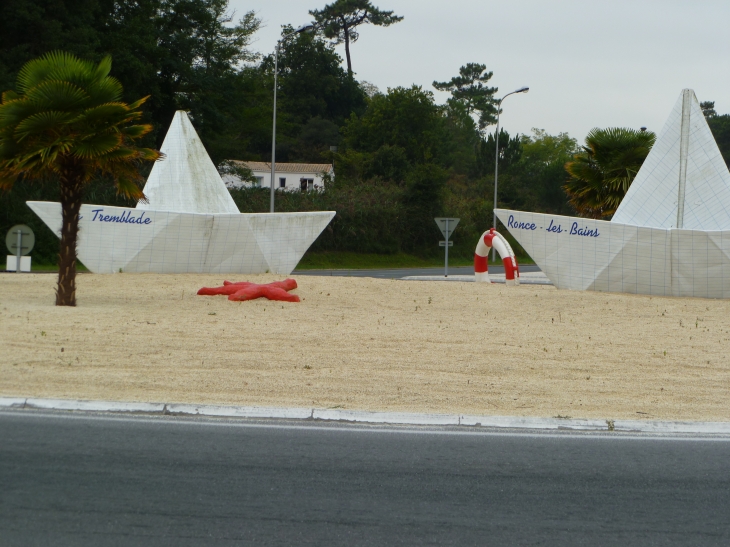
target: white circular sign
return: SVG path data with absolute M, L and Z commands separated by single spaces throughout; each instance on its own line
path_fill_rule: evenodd
M 21 224 L 12 227 L 7 234 L 6 239 L 6 245 L 10 254 L 14 255 L 18 255 L 18 232 L 20 232 L 20 255 L 25 256 L 29 254 L 34 247 L 35 237 L 31 228 L 26 225 Z

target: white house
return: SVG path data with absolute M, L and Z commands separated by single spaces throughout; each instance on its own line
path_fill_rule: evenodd
M 325 176 L 334 177 L 333 164 L 327 164 L 281 163 L 277 162 L 275 166 L 276 188 L 288 191 L 296 191 L 323 190 L 325 185 Z M 255 183 L 245 182 L 235 175 L 231 174 L 223 174 L 222 178 L 228 188 L 237 188 L 248 186 L 270 188 L 271 174 L 271 164 L 267 162 L 262 162 L 231 160 L 231 164 L 249 168 L 256 179 Z

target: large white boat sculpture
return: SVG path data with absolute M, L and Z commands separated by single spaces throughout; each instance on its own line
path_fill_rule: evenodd
M 148 203 L 139 203 L 136 208 L 125 208 L 82 204 L 77 252 L 80 260 L 93 273 L 140 272 L 169 273 L 266 273 L 289 274 L 307 250 L 335 215 L 332 211 L 316 212 L 241 214 L 238 209 L 185 112 L 177 111 L 161 148 L 166 157 L 155 164 L 144 188 Z M 60 238 L 61 220 L 60 203 L 28 201 L 29 206 Z
M 560 289 L 605 291 L 670 296 L 687 296 L 711 298 L 730 298 L 730 175 L 693 91 L 685 89 L 621 204 L 611 221 L 606 221 L 497 209 L 497 216 L 556 287 Z

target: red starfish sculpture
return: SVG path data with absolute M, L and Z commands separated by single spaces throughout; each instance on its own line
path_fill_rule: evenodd
M 212 288 L 205 287 L 200 289 L 197 294 L 200 295 L 228 295 L 228 299 L 232 301 L 242 301 L 251 300 L 263 297 L 270 300 L 294 302 L 300 302 L 299 296 L 290 294 L 286 292 L 297 288 L 297 282 L 293 279 L 285 279 L 287 280 L 274 282 L 266 284 L 259 284 L 248 282 L 239 282 L 233 283 L 229 281 L 224 281 L 224 286 Z

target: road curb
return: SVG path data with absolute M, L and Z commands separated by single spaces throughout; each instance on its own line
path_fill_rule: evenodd
M 236 406 L 198 405 L 174 403 L 153 403 L 7 397 L 0 397 L 0 409 L 21 409 L 150 414 L 190 416 L 229 417 L 260 419 L 285 419 L 331 421 L 370 424 L 416 425 L 478 427 L 504 429 L 541 430 L 606 431 L 648 433 L 730 435 L 730 422 L 654 421 L 523 417 L 501 416 L 485 416 L 461 414 L 440 414 L 362 411 L 338 409 Z

